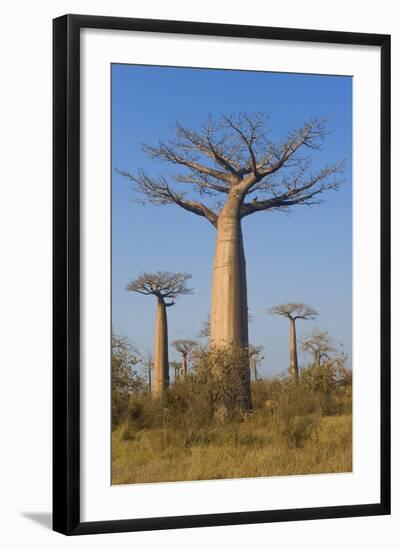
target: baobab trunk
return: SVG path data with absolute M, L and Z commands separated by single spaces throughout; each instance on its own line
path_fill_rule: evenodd
M 154 361 L 154 381 L 153 385 L 154 389 L 154 397 L 161 397 L 164 389 L 169 386 L 169 373 L 168 350 L 168 334 L 167 327 L 166 304 L 162 298 L 158 298 L 156 315 L 155 338 Z
M 240 201 L 229 199 L 219 215 L 217 226 L 217 234 L 213 274 L 210 337 L 211 345 L 217 348 L 232 347 L 243 349 L 248 348 L 248 320 L 247 297 L 246 268 L 240 217 L 239 218 Z M 242 402 L 244 408 L 251 408 L 250 375 L 250 365 L 248 364 L 244 367 L 243 378 L 243 388 L 242 395 L 238 397 Z
M 148 365 L 147 363 L 148 371 L 148 386 L 149 394 L 151 395 L 152 388 L 151 373 L 152 364 L 151 366 L 151 359 L 149 355 L 148 360 Z
M 293 379 L 298 379 L 298 366 L 297 351 L 296 330 L 295 323 L 295 319 L 290 319 L 290 373 Z
M 187 374 L 187 356 L 186 354 L 182 354 L 182 371 L 184 376 L 188 375 Z

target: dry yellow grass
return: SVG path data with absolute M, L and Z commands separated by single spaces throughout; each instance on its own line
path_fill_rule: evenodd
M 301 431 L 304 423 L 308 430 L 305 437 L 300 442 L 292 437 L 293 434 L 276 423 L 273 418 L 263 413 L 259 412 L 242 421 L 233 421 L 227 424 L 215 425 L 189 439 L 180 432 L 169 429 L 138 429 L 128 423 L 121 426 L 113 433 L 112 448 L 112 484 L 120 484 L 218 479 L 347 472 L 352 471 L 352 415 L 328 416 L 317 419 L 299 416 L 297 430 Z

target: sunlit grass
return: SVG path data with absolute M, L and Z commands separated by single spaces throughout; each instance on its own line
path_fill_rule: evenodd
M 139 428 L 128 420 L 114 432 L 112 438 L 112 483 L 117 484 L 237 478 L 346 472 L 352 471 L 352 414 L 316 417 L 312 415 L 299 416 L 290 430 L 279 421 L 262 411 L 258 411 L 243 420 L 234 420 L 220 425 L 214 424 L 206 429 L 185 433 L 170 426 L 166 428 Z

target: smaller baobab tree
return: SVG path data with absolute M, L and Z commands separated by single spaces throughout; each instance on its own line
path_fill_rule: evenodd
M 262 354 L 263 348 L 263 346 L 249 345 L 249 352 L 250 368 L 253 372 L 254 380 L 257 381 L 258 379 L 258 373 L 257 369 L 264 357 Z
M 297 350 L 296 329 L 296 322 L 298 319 L 307 320 L 314 320 L 318 313 L 314 308 L 301 303 L 288 303 L 275 306 L 269 309 L 269 314 L 285 317 L 290 320 L 290 373 L 293 379 L 297 380 L 299 375 Z
M 180 295 L 192 294 L 193 289 L 187 286 L 188 281 L 192 275 L 185 273 L 175 273 L 159 271 L 155 273 L 143 273 L 129 283 L 126 288 L 130 291 L 145 295 L 152 295 L 156 297 L 157 301 L 155 336 L 154 359 L 154 373 L 153 396 L 160 397 L 165 389 L 169 384 L 168 340 L 168 334 L 166 308 L 174 305 L 176 298 Z
M 191 353 L 197 346 L 197 344 L 194 340 L 186 339 L 175 340 L 172 344 L 175 348 L 182 356 L 182 372 L 185 377 L 187 375 L 188 367 L 188 357 Z
M 173 369 L 174 375 L 174 382 L 175 382 L 179 379 L 182 366 L 180 362 L 178 361 L 173 361 L 169 363 L 169 366 L 172 371 Z
M 337 345 L 327 332 L 318 329 L 314 329 L 309 336 L 308 336 L 302 341 L 300 349 L 302 353 L 306 353 L 311 355 L 314 365 L 320 367 L 322 363 L 330 361 L 333 357 L 337 355 L 338 350 Z

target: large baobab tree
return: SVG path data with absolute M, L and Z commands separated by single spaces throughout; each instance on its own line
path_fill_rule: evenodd
M 182 356 L 182 372 L 185 377 L 187 375 L 188 367 L 188 362 L 187 364 L 189 354 L 197 347 L 197 343 L 193 340 L 187 339 L 181 339 L 173 341 L 172 344 L 175 348 Z
M 336 176 L 342 169 L 343 163 L 330 164 L 314 172 L 310 170 L 311 161 L 303 152 L 320 149 L 327 132 L 325 120 L 313 118 L 297 129 L 291 131 L 278 141 L 272 140 L 267 117 L 262 113 L 253 114 L 241 113 L 237 115 L 221 116 L 216 122 L 211 115 L 205 125 L 194 131 L 177 123 L 173 140 L 152 145 L 144 145 L 144 150 L 151 159 L 163 161 L 177 168 L 171 174 L 154 177 L 142 171 L 133 174 L 126 171 L 118 172 L 134 183 L 134 189 L 140 193 L 145 201 L 159 205 L 174 204 L 207 220 L 216 230 L 216 243 L 213 272 L 210 338 L 212 346 L 222 347 L 231 345 L 242 348 L 248 346 L 248 319 L 246 273 L 241 223 L 244 218 L 258 212 L 280 210 L 287 210 L 296 205 L 314 205 L 319 203 L 324 192 L 338 187 L 339 183 Z M 194 200 L 193 191 L 198 193 L 200 200 Z M 251 387 L 244 379 L 249 394 Z
M 314 320 L 318 313 L 314 308 L 301 303 L 286 303 L 288 304 L 283 304 L 272 307 L 268 312 L 272 315 L 278 315 L 289 319 L 290 323 L 290 373 L 293 378 L 297 380 L 299 375 L 298 366 L 297 344 L 296 333 L 296 321 L 300 319 L 303 320 Z
M 159 271 L 155 273 L 143 273 L 137 278 L 131 281 L 127 286 L 127 290 L 139 293 L 145 295 L 152 295 L 156 297 L 157 301 L 155 336 L 154 359 L 154 373 L 153 394 L 157 397 L 161 396 L 165 387 L 169 385 L 168 339 L 168 334 L 166 308 L 174 305 L 176 298 L 180 295 L 192 294 L 192 289 L 187 286 L 187 282 L 192 276 L 186 273 L 175 273 Z

